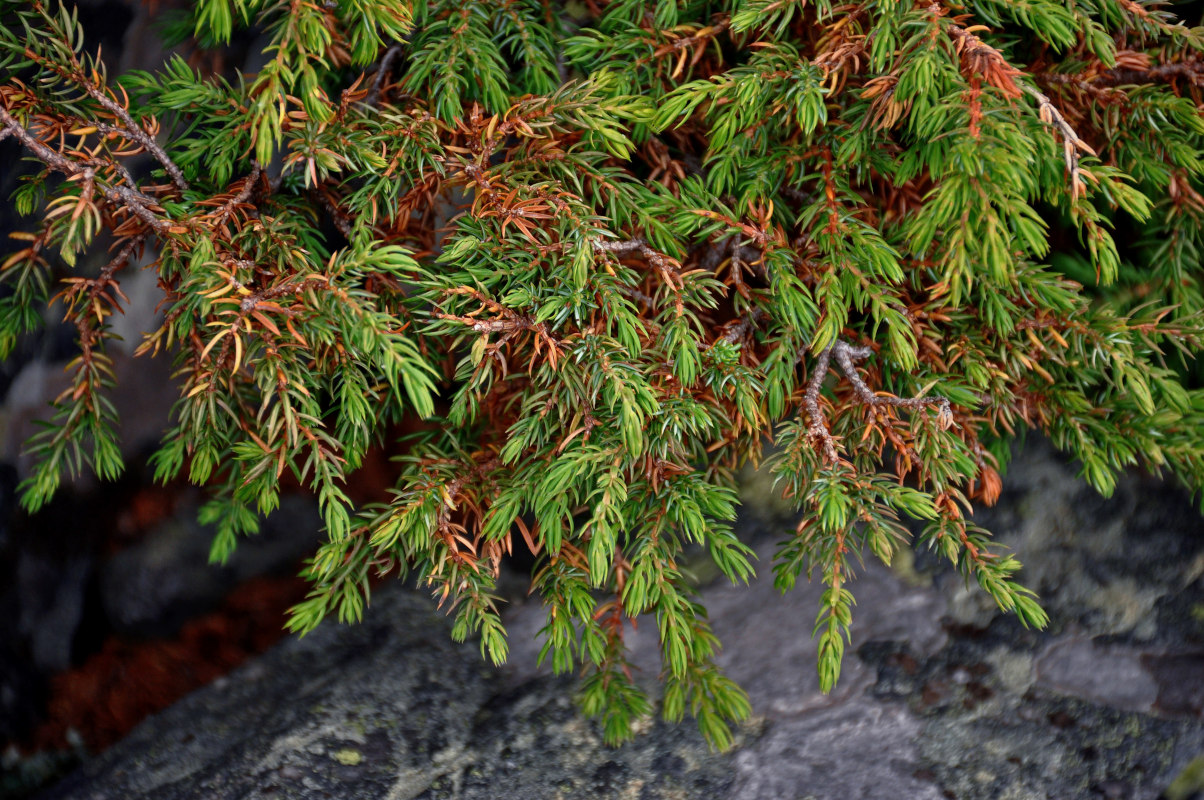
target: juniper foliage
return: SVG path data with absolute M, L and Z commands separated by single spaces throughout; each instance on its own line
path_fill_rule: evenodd
M 327 616 L 360 619 L 373 575 L 414 576 L 496 664 L 508 656 L 495 581 L 503 558 L 521 548 L 537 556 L 530 587 L 547 608 L 541 656 L 558 672 L 582 671 L 581 703 L 616 743 L 653 707 L 627 662 L 623 633 L 641 614 L 654 618 L 662 652 L 663 716 L 693 715 L 714 745 L 726 746 L 749 701 L 715 665 L 719 646 L 682 566 L 687 548 L 701 548 L 734 583 L 753 575 L 752 551 L 733 534 L 737 470 L 776 443 L 771 469 L 801 515 L 769 568 L 783 591 L 803 576 L 826 585 L 815 626 L 822 689 L 835 685 L 851 623 L 856 561 L 913 546 L 934 548 L 1028 626 L 1046 622 L 1034 595 L 1013 580 L 1020 565 L 966 515 L 998 497 L 1010 439 L 1037 428 L 1080 461 L 1084 478 L 1106 495 L 1127 464 L 1167 469 L 1197 490 L 1204 484 L 1204 391 L 1187 376 L 1204 333 L 1201 287 L 1204 34 L 1146 0 L 595 0 L 562 4 L 546 0 L 198 0 L 162 17 L 177 54 L 156 71 L 110 75 L 68 3 L 3 0 L 0 33 L 0 136 L 18 141 L 34 167 L 12 200 L 30 224 L 3 258 L 0 342 L 4 355 L 55 306 L 79 331 L 71 384 L 30 446 L 38 464 L 22 485 L 23 504 L 35 510 L 84 467 L 108 479 L 123 469 L 112 389 L 111 319 L 129 303 L 119 285 L 140 257 L 159 274 L 163 314 L 138 351 L 174 357 L 180 397 L 152 465 L 162 481 L 183 475 L 212 493 L 201 515 L 217 527 L 211 558 L 219 562 L 276 507 L 283 483 L 295 479 L 317 494 L 328 537 L 305 570 L 313 589 L 288 620 L 302 634 Z M 389 502 L 355 508 L 344 485 L 374 446 L 396 456 L 399 474 Z M 216 71 L 213 55 L 247 29 L 269 41 L 254 75 Z M 115 254 L 98 272 L 76 267 L 82 253 L 107 248 Z M 903 518 L 923 522 L 915 542 Z

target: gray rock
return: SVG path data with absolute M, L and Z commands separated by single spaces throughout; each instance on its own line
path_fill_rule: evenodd
M 924 724 L 900 705 L 878 702 L 861 693 L 840 704 L 776 721 L 759 741 L 734 755 L 734 764 L 738 777 L 730 796 L 736 800 L 794 800 L 798 798 L 828 799 L 897 797 L 912 800 L 942 800 L 942 789 L 917 769 L 919 740 Z
M 1037 685 L 1125 710 L 1151 712 L 1158 697 L 1158 684 L 1142 662 L 1142 654 L 1129 647 L 1103 645 L 1094 640 L 1072 638 L 1054 642 L 1043 652 L 1036 663 Z
M 443 622 L 423 598 L 395 591 L 378 595 L 378 613 L 362 626 L 327 626 L 307 638 L 292 641 L 190 697 L 139 727 L 125 740 L 47 796 L 67 798 L 215 798 L 320 796 L 326 791 L 343 798 L 414 796 L 404 788 L 454 762 L 476 710 L 484 700 L 488 684 L 481 665 L 447 639 Z
M 187 798 L 531 798 L 813 798 L 817 800 L 898 797 L 926 799 L 1119 798 L 1152 800 L 1203 751 L 1200 642 L 1194 616 L 1172 610 L 1204 606 L 1204 581 L 1194 565 L 1204 546 L 1195 512 L 1184 496 L 1134 475 L 1108 504 L 1081 493 L 1072 469 L 1046 448 L 1036 447 L 1012 467 L 1013 492 L 986 521 L 1036 566 L 1023 579 L 1040 590 L 1054 622 L 1049 632 L 1032 632 L 963 591 L 960 579 L 928 566 L 917 572 L 868 564 L 852 588 L 859 602 L 841 683 L 830 696 L 817 692 L 811 629 L 820 587 L 804 585 L 782 598 L 766 577 L 773 541 L 790 530 L 775 512 L 743 519 L 748 539 L 759 543 L 762 578 L 749 587 L 708 586 L 701 591 L 725 647 L 721 663 L 749 692 L 755 716 L 738 729 L 735 749 L 726 754 L 709 753 L 693 725 L 648 722 L 634 743 L 608 750 L 593 723 L 580 719 L 570 701 L 572 684 L 533 668 L 542 609 L 520 601 L 508 612 L 512 664 L 500 672 L 483 667 L 476 646 L 450 643 L 447 622 L 426 599 L 394 585 L 375 592 L 366 623 L 348 628 L 325 623 L 308 638 L 287 643 L 149 721 L 44 798 L 183 800 Z M 651 685 L 658 670 L 656 625 L 645 619 L 631 639 L 635 663 Z M 1116 586 L 1132 603 L 1118 610 L 1097 593 Z
M 295 571 L 295 564 L 317 546 L 320 517 L 313 499 L 289 494 L 281 498 L 281 507 L 262 521 L 259 534 L 243 538 L 225 565 L 209 564 L 208 555 L 215 530 L 196 522 L 196 509 L 189 505 L 157 526 L 138 543 L 117 553 L 102 565 L 99 578 L 101 597 L 109 622 L 117 633 L 145 636 L 171 636 L 186 619 L 216 608 L 225 596 L 240 583 L 254 576 Z
M 18 622 L 18 633 L 28 641 L 33 662 L 37 667 L 48 670 L 63 670 L 71 665 L 72 646 L 83 608 L 86 585 L 92 566 L 92 555 L 83 553 L 58 561 L 39 553 L 26 551 L 20 554 L 17 564 L 17 592 L 23 599 Z
M 325 625 L 307 638 L 294 640 L 146 722 L 129 737 L 45 796 L 80 800 L 317 797 L 405 799 L 584 796 L 617 797 L 636 786 L 640 796 L 671 796 L 684 786 L 694 796 L 718 796 L 733 777 L 710 758 L 697 733 L 686 726 L 658 727 L 636 744 L 607 752 L 596 730 L 577 715 L 570 701 L 571 685 L 549 678 L 536 678 L 515 690 L 506 690 L 497 675 L 482 664 L 476 646 L 451 643 L 446 622 L 427 599 L 397 586 L 375 594 L 372 613 L 364 624 L 353 626 Z M 660 779 L 664 794 L 643 791 L 659 757 L 668 770 Z

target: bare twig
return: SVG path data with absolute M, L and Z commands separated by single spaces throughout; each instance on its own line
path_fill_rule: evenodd
M 733 344 L 741 340 L 751 332 L 756 323 L 767 315 L 760 307 L 753 307 L 737 321 L 729 326 L 727 331 L 722 340 Z
M 100 276 L 95 283 L 99 284 L 111 279 L 116 272 L 125 267 L 138 248 L 144 243 L 149 236 L 149 232 L 144 232 L 131 238 L 101 271 Z
M 263 166 L 257 161 L 252 161 L 252 170 L 245 182 L 242 188 L 232 201 L 232 204 L 240 204 L 246 202 L 251 196 L 263 172 Z
M 140 191 L 132 175 L 126 167 L 118 161 L 104 161 L 94 158 L 82 163 L 99 168 L 111 168 L 136 192 L 145 198 L 147 203 L 154 204 L 154 200 Z M 95 126 L 100 132 L 122 134 L 121 129 L 104 123 L 96 123 Z
M 938 410 L 938 423 L 942 429 L 948 429 L 953 421 L 952 412 L 948 398 L 927 395 L 905 398 L 876 393 L 868 387 L 857 371 L 855 361 L 870 357 L 873 352 L 871 347 L 854 347 L 843 341 L 837 340 L 831 347 L 827 348 L 818 356 L 804 394 L 804 407 L 809 415 L 808 435 L 821 443 L 826 461 L 834 464 L 838 459 L 834 440 L 828 428 L 819 405 L 819 395 L 831 361 L 833 357 L 853 387 L 860 401 L 869 407 L 887 405 L 917 410 L 929 406 L 936 406 Z
M 548 358 L 554 368 L 560 355 L 561 343 L 549 330 L 545 323 L 535 321 L 532 317 L 519 314 L 486 296 L 481 292 L 470 287 L 460 287 L 445 291 L 445 295 L 470 295 L 481 304 L 481 308 L 466 315 L 460 316 L 435 311 L 435 317 L 468 325 L 473 331 L 487 335 L 497 333 L 503 334 L 499 340 L 487 348 L 488 352 L 499 353 L 500 347 L 520 332 L 526 331 L 534 334 L 536 355 L 545 346 L 548 350 Z M 477 315 L 488 311 L 498 316 L 492 319 L 479 319 Z
M 635 252 L 643 256 L 652 267 L 661 273 L 662 278 L 676 291 L 680 291 L 683 287 L 682 280 L 678 272 L 679 265 L 677 261 L 655 250 L 641 236 L 628 240 L 605 240 L 596 238 L 591 240 L 595 252 L 611 253 L 616 255 L 629 254 Z
M 170 158 L 150 134 L 133 120 L 127 109 L 112 99 L 89 81 L 81 81 L 83 87 L 87 93 L 124 124 L 119 131 L 146 149 L 164 167 L 177 189 L 183 194 L 189 187 L 180 169 Z
M 1025 86 L 1024 91 L 1038 101 L 1040 117 L 1042 121 L 1055 127 L 1062 137 L 1064 161 L 1070 175 L 1072 196 L 1076 199 L 1082 195 L 1086 188 L 1083 179 L 1079 159 L 1079 151 L 1092 155 L 1096 155 L 1095 151 L 1080 137 L 1048 97 L 1035 88 Z
M 27 147 L 38 158 L 50 167 L 69 176 L 84 175 L 91 167 L 80 164 L 49 147 L 25 128 L 4 108 L 0 106 L 0 124 Z M 135 190 L 125 186 L 108 186 L 100 185 L 99 188 L 104 197 L 116 205 L 123 206 L 147 223 L 154 230 L 162 232 L 171 227 L 170 223 L 154 214 L 148 206 L 148 199 Z
M 330 215 L 333 222 L 336 227 L 349 242 L 352 238 L 353 227 L 345 215 L 330 198 L 327 194 L 316 190 L 316 195 L 320 203 Z
M 636 252 L 643 256 L 673 293 L 672 301 L 679 319 L 685 312 L 685 305 L 682 295 L 685 284 L 679 269 L 680 265 L 678 261 L 651 248 L 643 238 L 638 237 L 628 240 L 605 240 L 597 237 L 590 241 L 596 253 L 624 254 Z
M 667 257 L 651 248 L 643 238 L 638 237 L 628 240 L 609 240 L 593 239 L 592 243 L 594 250 L 598 252 L 606 252 L 621 255 L 636 252 L 645 257 L 651 265 L 659 269 L 664 267 Z
M 1090 83 L 1100 86 L 1138 85 L 1185 80 L 1194 85 L 1204 85 L 1204 64 L 1194 59 L 1188 59 L 1182 62 L 1162 64 L 1145 69 L 1123 68 L 1118 67 L 1104 72 L 1094 78 Z M 1048 77 L 1052 80 L 1063 77 L 1055 74 Z
M 26 129 L 0 105 L 0 121 L 4 126 L 5 130 L 12 134 L 37 156 L 41 160 L 52 168 L 70 175 L 74 175 L 83 171 L 83 167 L 76 164 L 45 144 Z
M 253 193 L 259 181 L 263 171 L 262 165 L 253 160 L 251 173 L 243 181 L 243 185 L 237 193 L 212 213 L 216 225 L 220 225 L 228 219 L 236 207 L 248 201 Z
M 740 236 L 731 235 L 714 242 L 707 242 L 697 263 L 699 267 L 710 272 L 716 272 L 725 260 L 731 260 L 738 273 L 739 268 L 747 268 L 753 275 L 764 279 L 763 246 L 759 247 L 740 243 Z
M 33 53 L 27 49 L 26 56 L 48 69 L 56 73 L 65 80 L 81 88 L 122 123 L 121 127 L 109 126 L 102 123 L 96 124 L 97 129 L 109 133 L 115 132 L 135 142 L 152 155 L 166 170 L 176 188 L 182 193 L 189 188 L 181 171 L 155 140 L 153 136 L 133 119 L 125 107 L 111 98 L 89 77 L 83 66 L 74 54 L 70 55 L 71 67 L 66 67 L 51 60 Z
M 381 60 L 370 90 L 365 100 L 367 104 L 374 107 L 378 104 L 385 80 L 391 71 L 393 63 L 400 54 L 403 48 L 402 43 L 396 43 L 389 47 Z
M 84 280 L 83 285 L 88 288 L 87 308 L 96 310 L 97 317 L 96 324 L 101 324 L 103 319 L 96 301 L 103 295 L 112 302 L 114 308 L 120 309 L 113 298 L 106 294 L 111 286 L 117 295 L 129 304 L 129 300 L 121 290 L 114 278 L 115 274 L 126 266 L 131 258 L 149 236 L 149 231 L 144 231 L 130 239 L 121 249 L 102 269 L 97 278 Z
M 819 397 L 823 381 L 828 371 L 833 348 L 829 347 L 822 351 L 817 359 L 807 385 L 803 402 L 809 417 L 808 435 L 822 444 L 825 461 L 831 464 L 838 460 L 834 440 L 829 431 L 819 405 Z

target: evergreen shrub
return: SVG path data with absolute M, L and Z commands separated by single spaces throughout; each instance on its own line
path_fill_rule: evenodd
M 808 577 L 826 586 L 814 628 L 821 688 L 835 685 L 853 616 L 853 577 L 863 556 L 889 561 L 899 547 L 932 547 L 1028 626 L 1047 621 L 1033 594 L 1013 580 L 1020 565 L 967 516 L 998 498 L 1010 440 L 1034 428 L 1078 460 L 1084 478 L 1105 495 L 1128 464 L 1168 470 L 1196 490 L 1204 484 L 1204 391 L 1191 375 L 1204 332 L 1201 286 L 1204 34 L 1149 0 L 412 0 L 201 0 L 158 12 L 174 54 L 159 70 L 110 75 L 68 2 L 1 0 L 0 136 L 20 144 L 31 166 L 11 201 L 29 223 L 1 257 L 0 346 L 4 354 L 52 313 L 78 330 L 70 384 L 30 448 L 38 461 L 20 491 L 32 511 L 84 467 L 107 479 L 123 470 L 112 389 L 111 320 L 129 304 L 120 282 L 142 263 L 158 274 L 163 313 L 138 350 L 173 357 L 180 395 L 152 466 L 161 481 L 183 476 L 211 492 L 201 517 L 217 526 L 211 557 L 219 562 L 276 507 L 283 484 L 298 481 L 317 495 L 327 538 L 305 570 L 313 590 L 287 623 L 303 634 L 328 615 L 359 620 L 375 574 L 415 577 L 496 664 L 508 656 L 496 580 L 508 553 L 534 555 L 531 590 L 547 608 L 541 656 L 559 673 L 581 671 L 580 704 L 616 743 L 653 707 L 627 662 L 623 633 L 643 614 L 659 633 L 665 718 L 693 715 L 715 746 L 731 743 L 730 723 L 750 712 L 746 696 L 715 666 L 718 644 L 682 563 L 691 547 L 705 552 L 732 582 L 754 574 L 753 551 L 733 534 L 739 468 L 773 448 L 770 467 L 801 520 L 765 565 L 783 591 Z M 375 446 L 399 462 L 390 502 L 355 508 L 344 485 Z M 250 72 L 217 68 L 232 41 L 263 47 Z M 108 249 L 111 259 L 90 271 L 80 256 Z

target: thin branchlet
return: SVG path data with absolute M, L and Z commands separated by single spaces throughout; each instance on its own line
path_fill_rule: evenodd
M 820 406 L 820 397 L 822 386 L 828 370 L 834 346 L 825 349 L 820 352 L 811 368 L 811 372 L 804 395 L 803 404 L 808 416 L 808 434 L 814 440 L 820 442 L 825 460 L 829 463 L 836 463 L 838 459 L 835 441 L 830 432 Z
M 870 346 L 855 347 L 839 339 L 834 344 L 824 350 L 816 357 L 804 396 L 804 407 L 808 415 L 808 432 L 811 438 L 820 443 L 825 460 L 829 463 L 836 463 L 838 459 L 835 439 L 830 432 L 820 406 L 820 392 L 830 364 L 833 358 L 854 389 L 856 395 L 861 403 L 871 407 L 885 405 L 917 410 L 934 405 L 938 410 L 938 424 L 945 430 L 954 422 L 948 398 L 924 395 L 907 398 L 873 392 L 859 374 L 855 362 L 870 357 L 874 351 Z
M 177 189 L 182 193 L 190 189 L 180 169 L 167 154 L 151 134 L 133 120 L 127 109 L 89 81 L 83 80 L 81 84 L 87 94 L 124 124 L 117 130 L 123 135 L 136 142 L 148 152 L 163 166 Z
M 1081 197 L 1086 189 L 1080 162 L 1080 153 L 1096 155 L 1095 150 L 1080 137 L 1049 98 L 1034 87 L 1026 86 L 1023 90 L 1038 101 L 1039 114 L 1042 121 L 1055 127 L 1063 141 L 1063 157 L 1072 187 L 1072 196 L 1076 198 Z
M 390 75 L 395 61 L 399 58 L 405 47 L 400 43 L 396 43 L 389 46 L 379 63 L 370 89 L 364 101 L 367 105 L 374 107 L 378 105 L 385 83 Z

